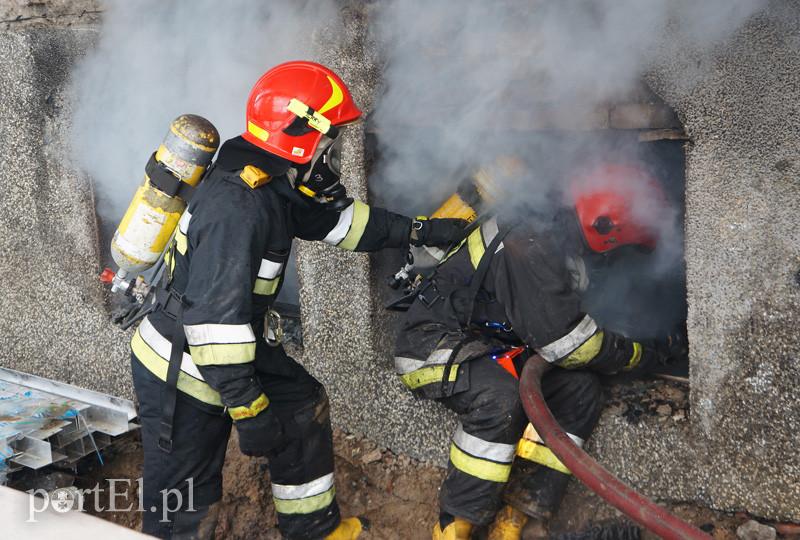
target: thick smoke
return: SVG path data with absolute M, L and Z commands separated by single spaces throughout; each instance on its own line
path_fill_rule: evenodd
M 104 16 L 98 44 L 79 65 L 73 75 L 74 118 L 72 144 L 77 164 L 88 173 L 94 183 L 104 236 L 108 236 L 124 213 L 136 188 L 142 181 L 146 161 L 162 140 L 172 119 L 184 113 L 194 113 L 208 118 L 218 129 L 223 141 L 243 132 L 246 99 L 253 84 L 269 68 L 281 62 L 294 59 L 310 59 L 314 35 L 324 29 L 327 36 L 338 36 L 339 13 L 334 0 L 273 0 L 269 2 L 242 0 L 173 0 L 168 2 L 156 0 L 112 0 Z M 293 303 L 298 293 L 292 258 L 281 297 Z
M 655 60 L 681 47 L 695 51 L 708 50 L 730 34 L 765 4 L 765 0 L 504 0 L 492 2 L 405 0 L 380 2 L 374 22 L 376 42 L 382 44 L 384 85 L 371 121 L 385 143 L 380 149 L 383 160 L 378 176 L 402 196 L 412 192 L 423 193 L 416 201 L 426 201 L 431 177 L 447 179 L 458 175 L 466 164 L 485 163 L 498 153 L 535 154 L 534 143 L 525 135 L 529 128 L 555 121 L 560 124 L 583 123 L 598 106 L 630 93 Z M 573 144 L 554 157 L 548 148 L 549 160 L 574 161 L 587 151 L 583 144 Z M 395 133 L 410 126 L 416 135 L 397 141 Z M 686 85 L 702 73 L 686 73 Z
M 388 200 L 417 211 L 432 211 L 472 167 L 491 165 L 497 156 L 514 155 L 526 161 L 528 172 L 504 187 L 513 199 L 527 198 L 528 208 L 553 205 L 575 168 L 610 159 L 639 164 L 666 184 L 676 209 L 666 216 L 663 212 L 642 212 L 659 231 L 660 241 L 655 257 L 630 257 L 622 271 L 609 272 L 604 295 L 587 301 L 620 323 L 620 330 L 630 330 L 616 311 L 626 311 L 630 319 L 646 320 L 649 311 L 672 311 L 668 322 L 654 320 L 637 329 L 645 333 L 657 333 L 686 313 L 683 283 L 682 194 L 680 189 L 683 161 L 678 144 L 657 156 L 651 155 L 652 145 L 638 143 L 636 135 L 602 135 L 586 132 L 559 133 L 546 128 L 567 125 L 590 126 L 595 112 L 612 102 L 636 101 L 642 79 L 661 59 L 691 54 L 701 60 L 767 3 L 763 0 L 506 0 L 492 2 L 397 0 L 380 2 L 375 10 L 373 39 L 380 45 L 383 62 L 383 85 L 370 121 L 377 136 L 377 156 L 373 185 Z M 696 67 L 683 72 L 682 88 L 689 88 L 705 75 L 702 71 L 708 62 L 685 62 Z M 635 206 L 650 209 L 651 201 L 641 200 Z
M 290 59 L 308 59 L 311 54 L 311 42 L 316 31 L 336 24 L 338 11 L 333 0 L 275 0 L 268 2 L 241 0 L 175 0 L 168 2 L 153 0 L 124 1 L 116 0 L 108 2 L 98 44 L 79 65 L 73 76 L 75 106 L 73 148 L 78 164 L 92 177 L 97 189 L 100 215 L 115 224 L 123 214 L 137 185 L 141 182 L 144 165 L 165 134 L 172 119 L 183 113 L 200 114 L 213 122 L 224 140 L 243 132 L 246 99 L 252 86 L 261 74 L 274 65 Z

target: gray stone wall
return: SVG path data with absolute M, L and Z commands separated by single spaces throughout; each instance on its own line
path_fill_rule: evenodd
M 105 293 L 98 279 L 101 246 L 98 241 L 93 193 L 90 181 L 69 163 L 68 143 L 70 111 L 65 93 L 71 66 L 79 55 L 92 45 L 97 31 L 84 28 L 58 29 L 30 28 L 0 33 L 0 177 L 0 329 L 0 365 L 125 397 L 132 397 L 128 363 L 127 338 L 110 324 L 106 308 Z
M 685 89 L 681 79 L 693 57 L 685 53 L 664 62 L 653 76 L 653 86 L 678 112 L 692 141 L 687 151 L 686 244 L 691 360 L 691 430 L 688 434 L 694 457 L 693 477 L 696 496 L 718 508 L 743 508 L 760 515 L 800 519 L 800 458 L 795 450 L 800 430 L 800 334 L 797 329 L 800 322 L 800 228 L 800 10 L 794 2 L 774 1 L 766 12 L 739 32 L 703 66 L 707 75 L 695 87 Z
M 394 323 L 381 302 L 386 291 L 384 269 L 391 266 L 384 261 L 399 261 L 397 253 L 386 252 L 376 255 L 345 252 L 318 242 L 298 242 L 298 267 L 304 334 L 303 362 L 326 386 L 331 398 L 334 422 L 338 426 L 364 435 L 394 450 L 443 462 L 446 450 L 444 442 L 451 432 L 453 421 L 437 403 L 415 401 L 394 375 L 391 353 L 394 341 Z M 365 112 L 370 111 L 379 74 L 375 52 L 368 44 L 363 12 L 353 6 L 345 8 L 344 35 L 339 50 L 326 49 L 327 43 L 321 44 L 320 60 L 335 69 L 348 84 L 356 101 Z M 367 187 L 367 165 L 364 152 L 364 125 L 360 124 L 347 129 L 343 153 L 343 169 L 348 191 L 353 197 L 372 203 Z

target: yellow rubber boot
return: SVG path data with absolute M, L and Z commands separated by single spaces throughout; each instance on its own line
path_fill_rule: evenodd
M 342 520 L 336 529 L 335 529 L 325 537 L 325 540 L 356 540 L 364 529 L 364 524 L 360 518 L 356 517 L 350 517 Z
M 488 540 L 521 540 L 522 531 L 528 520 L 528 516 L 510 506 L 505 505 L 498 513 L 489 531 Z
M 460 518 L 456 517 L 453 522 L 445 527 L 443 532 L 438 521 L 434 528 L 432 538 L 434 540 L 470 540 L 473 525 L 467 521 Z

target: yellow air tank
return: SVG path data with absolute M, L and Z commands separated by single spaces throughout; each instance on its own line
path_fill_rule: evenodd
M 112 291 L 127 287 L 126 276 L 130 273 L 143 272 L 157 262 L 168 243 L 185 208 L 192 189 L 198 185 L 211 162 L 219 145 L 219 135 L 212 123 L 198 115 L 181 115 L 173 121 L 163 141 L 146 166 L 144 181 L 135 194 L 111 241 L 111 255 L 119 267 L 113 282 Z

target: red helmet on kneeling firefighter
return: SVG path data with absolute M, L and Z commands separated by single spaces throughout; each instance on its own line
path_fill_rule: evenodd
M 674 216 L 671 206 L 659 182 L 642 166 L 631 163 L 603 163 L 585 168 L 574 174 L 569 183 L 569 193 L 570 201 L 574 207 L 584 244 L 593 253 L 604 254 L 624 246 L 634 246 L 647 250 L 655 249 L 659 240 L 660 233 L 670 226 Z
M 340 128 L 358 120 L 362 113 L 355 104 L 347 87 L 338 75 L 323 65 L 306 61 L 290 61 L 270 69 L 255 84 L 248 99 L 246 117 L 248 126 L 242 136 L 253 145 L 294 163 L 288 175 L 295 188 L 306 196 L 335 208 L 342 208 L 352 203 L 340 181 L 340 155 L 341 147 Z

